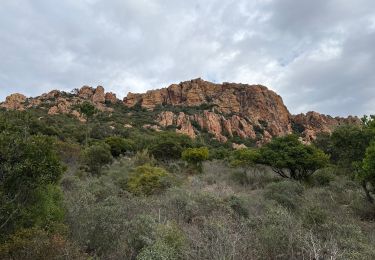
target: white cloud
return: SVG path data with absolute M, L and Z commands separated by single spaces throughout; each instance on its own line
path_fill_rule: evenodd
M 371 98 L 374 94 L 375 39 L 375 2 L 368 0 L 300 0 L 259 0 L 255 1 L 233 0 L 182 1 L 178 0 L 111 0 L 59 1 L 37 0 L 30 1 L 12 0 L 2 0 L 0 9 L 0 99 L 13 92 L 21 92 L 31 96 L 56 88 L 67 90 L 85 85 L 103 85 L 107 90 L 115 92 L 122 98 L 128 91 L 142 92 L 148 89 L 164 87 L 171 83 L 199 77 L 218 82 L 226 81 L 268 85 L 279 93 L 293 113 L 305 112 L 311 110 L 338 115 L 370 113 L 373 108 Z

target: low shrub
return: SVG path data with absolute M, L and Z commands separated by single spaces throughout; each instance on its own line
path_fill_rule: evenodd
M 87 259 L 87 256 L 80 252 L 79 248 L 65 238 L 63 235 L 59 234 L 49 233 L 41 229 L 33 228 L 29 229 L 23 229 L 18 231 L 14 234 L 4 243 L 0 245 L 0 259 L 6 260 L 19 259 L 25 260 L 46 259 Z
M 81 158 L 81 164 L 85 167 L 86 167 L 89 172 L 95 175 L 99 175 L 100 174 L 103 167 L 104 166 L 108 164 L 112 163 L 113 159 L 112 155 L 110 151 L 110 146 L 106 144 L 98 143 L 86 148 L 83 152 Z
M 236 196 L 231 196 L 228 201 L 228 203 L 231 208 L 239 217 L 243 217 L 247 218 L 249 216 L 249 212 L 245 205 L 245 201 L 241 198 Z
M 309 179 L 309 183 L 310 183 L 315 186 L 326 186 L 330 184 L 335 178 L 335 176 L 331 169 L 330 168 L 327 168 L 319 170 L 312 175 Z
M 111 152 L 112 156 L 117 157 L 121 155 L 121 154 L 125 154 L 127 152 L 133 152 L 134 150 L 135 145 L 133 141 L 128 139 L 126 139 L 116 136 L 113 136 L 106 138 L 105 141 L 110 147 Z
M 143 165 L 135 168 L 133 173 L 131 173 L 127 181 L 127 190 L 135 195 L 150 195 L 165 189 L 170 186 L 170 175 L 162 168 L 157 167 L 153 167 L 149 165 Z
M 265 198 L 277 201 L 281 205 L 289 209 L 296 209 L 301 200 L 302 195 L 304 191 L 304 187 L 298 182 L 294 181 L 283 181 L 276 183 L 272 183 L 266 186 L 264 194 Z

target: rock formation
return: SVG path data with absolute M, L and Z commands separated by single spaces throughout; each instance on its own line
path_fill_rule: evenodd
M 41 106 L 43 108 L 48 109 L 48 115 L 65 114 L 70 114 L 76 117 L 81 121 L 85 121 L 81 114 L 75 109 L 76 106 L 86 101 L 91 102 L 99 111 L 110 112 L 114 110 L 106 105 L 107 102 L 112 104 L 118 101 L 115 94 L 111 93 L 105 93 L 104 87 L 98 86 L 96 89 L 88 86 L 84 86 L 78 90 L 76 94 L 71 94 L 55 90 L 49 92 L 35 98 L 26 98 L 24 95 L 16 93 L 7 97 L 5 102 L 1 103 L 0 107 L 10 110 L 24 110 L 28 108 Z
M 137 104 L 144 108 L 151 110 L 161 106 L 168 108 L 168 106 L 183 107 L 196 107 L 199 112 L 192 114 L 176 114 L 170 111 L 162 111 L 156 120 L 161 127 L 176 126 L 176 131 L 184 133 L 194 138 L 201 129 L 213 134 L 216 139 L 223 142 L 236 135 L 242 138 L 249 138 L 257 140 L 258 145 L 268 142 L 275 136 L 281 136 L 292 133 L 296 126 L 300 128 L 302 136 L 305 142 L 310 142 L 315 139 L 318 133 L 323 132 L 330 133 L 336 126 L 344 124 L 360 124 L 360 120 L 356 117 L 342 118 L 334 118 L 314 112 L 294 116 L 290 114 L 281 97 L 274 92 L 261 85 L 251 85 L 231 83 L 216 84 L 199 79 L 179 83 L 159 90 L 151 90 L 143 94 L 130 93 L 123 99 L 125 106 L 132 107 Z
M 279 95 L 264 86 L 230 83 L 217 84 L 198 79 L 174 84 L 166 88 L 155 90 L 151 90 L 143 94 L 128 93 L 122 103 L 130 109 L 136 105 L 151 111 L 157 109 L 157 116 L 151 119 L 154 123 L 144 124 L 143 128 L 158 131 L 173 129 L 178 133 L 182 133 L 194 138 L 203 132 L 209 133 L 220 142 L 225 142 L 233 137 L 248 138 L 254 140 L 259 145 L 269 142 L 273 137 L 286 135 L 295 132 L 300 133 L 303 142 L 309 143 L 315 139 L 318 133 L 331 133 L 335 127 L 345 124 L 361 124 L 360 120 L 356 117 L 341 118 L 324 115 L 314 112 L 308 112 L 307 114 L 291 115 Z M 77 105 L 86 102 L 90 102 L 98 109 L 105 112 L 113 112 L 111 105 L 119 102 L 114 93 L 106 93 L 102 85 L 95 88 L 84 86 L 72 94 L 55 90 L 35 98 L 27 98 L 21 94 L 13 94 L 6 98 L 5 102 L 0 104 L 3 108 L 15 110 L 24 110 L 31 107 L 37 107 L 43 109 L 48 109 L 48 114 L 52 115 L 61 114 L 71 114 L 83 122 L 84 119 L 77 109 Z M 125 128 L 132 128 L 132 124 L 126 124 Z M 137 113 L 137 109 L 128 113 L 131 118 L 131 113 Z
M 26 96 L 23 95 L 18 93 L 14 93 L 7 97 L 6 96 L 6 101 L 0 105 L 1 107 L 12 110 L 24 110 L 25 108 L 24 103 L 25 103 L 27 99 Z

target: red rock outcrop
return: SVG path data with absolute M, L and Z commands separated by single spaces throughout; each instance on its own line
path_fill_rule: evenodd
M 224 142 L 229 138 L 236 135 L 242 138 L 249 138 L 257 140 L 257 146 L 268 142 L 275 136 L 281 136 L 292 133 L 296 126 L 300 128 L 304 142 L 309 143 L 315 139 L 318 133 L 325 132 L 330 133 L 336 126 L 344 124 L 360 124 L 360 120 L 356 117 L 340 118 L 335 118 L 314 112 L 292 116 L 284 105 L 280 96 L 263 86 L 228 83 L 216 84 L 198 79 L 175 84 L 163 89 L 149 91 L 144 94 L 129 94 L 123 101 L 129 107 L 139 104 L 143 107 L 151 110 L 160 105 L 167 105 L 189 107 L 198 107 L 199 112 L 189 115 L 184 115 L 186 126 L 183 131 L 194 137 L 199 131 L 194 125 L 214 135 L 217 140 Z M 156 121 L 162 126 L 175 125 L 181 127 L 175 120 L 177 116 L 173 112 L 165 111 L 159 115 Z M 202 104 L 212 108 L 208 110 L 199 109 Z
M 267 132 L 272 136 L 280 136 L 288 134 L 292 132 L 291 123 L 291 115 L 283 103 L 281 97 L 274 92 L 261 85 L 251 85 L 231 83 L 216 84 L 199 79 L 193 80 L 172 85 L 167 88 L 149 91 L 144 94 L 137 94 L 129 93 L 124 100 L 124 104 L 129 107 L 139 104 L 144 108 L 152 110 L 157 106 L 164 105 L 196 107 L 203 105 L 208 105 L 212 107 L 211 111 L 207 110 L 200 114 L 196 114 L 189 120 L 196 122 L 202 128 L 213 134 L 220 141 L 225 142 L 228 136 L 238 135 L 242 138 L 256 138 L 255 126 Z M 267 126 L 263 126 L 266 122 Z M 160 117 L 158 121 L 160 124 Z
M 6 96 L 6 101 L 0 105 L 2 107 L 11 110 L 23 110 L 25 109 L 24 105 L 25 101 L 26 103 L 27 97 L 23 95 L 18 93 L 14 93 L 7 97 Z
M 316 112 L 311 111 L 305 114 L 300 114 L 293 116 L 291 122 L 297 130 L 301 132 L 302 137 L 304 141 L 308 143 L 316 139 L 317 135 L 320 133 L 331 133 L 337 126 L 342 125 L 351 124 L 356 125 L 360 125 L 361 121 L 358 117 L 354 117 L 350 116 L 348 118 L 336 117 L 334 118 L 328 115 L 321 114 Z
M 26 108 L 37 107 L 41 106 L 42 110 L 47 105 L 49 115 L 64 114 L 70 114 L 76 117 L 81 121 L 85 121 L 81 114 L 76 110 L 73 107 L 87 101 L 91 102 L 99 111 L 110 112 L 114 110 L 106 106 L 105 102 L 116 103 L 117 101 L 116 95 L 112 93 L 105 93 L 104 88 L 100 86 L 93 88 L 88 86 L 84 86 L 75 94 L 70 94 L 56 90 L 41 95 L 41 96 L 34 98 L 26 98 L 24 95 L 16 93 L 7 97 L 5 102 L 0 104 L 1 107 L 11 110 L 25 110 Z
M 113 104 L 117 103 L 117 99 L 116 94 L 112 93 L 113 92 L 109 92 L 105 94 L 105 102 L 111 103 Z
M 173 84 L 166 88 L 155 90 L 151 90 L 143 94 L 129 93 L 123 101 L 125 106 L 130 107 L 138 105 L 149 110 L 164 108 L 155 119 L 155 124 L 144 125 L 144 128 L 160 131 L 172 125 L 178 133 L 182 133 L 194 138 L 203 131 L 210 133 L 219 141 L 224 142 L 233 137 L 248 138 L 255 140 L 257 145 L 261 145 L 270 141 L 272 137 L 287 135 L 294 131 L 300 133 L 304 142 L 309 143 L 315 139 L 318 133 L 331 133 L 335 127 L 345 124 L 361 124 L 360 120 L 356 117 L 340 118 L 323 115 L 316 112 L 308 112 L 307 114 L 291 115 L 279 95 L 263 86 L 231 83 L 216 84 L 199 79 Z M 118 99 L 114 93 L 105 93 L 104 87 L 93 88 L 89 86 L 85 86 L 70 94 L 56 90 L 35 98 L 27 98 L 23 95 L 19 94 L 10 95 L 0 107 L 15 110 L 22 110 L 32 107 L 38 107 L 42 109 L 48 109 L 48 114 L 52 115 L 59 114 L 70 114 L 84 122 L 84 118 L 74 107 L 86 101 L 91 102 L 97 109 L 107 112 L 113 111 L 111 104 L 117 103 Z M 168 111 L 169 106 L 174 106 L 176 112 Z M 128 124 L 124 127 L 133 127 Z

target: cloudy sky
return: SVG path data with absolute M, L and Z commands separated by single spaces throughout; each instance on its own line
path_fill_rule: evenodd
M 214 82 L 239 82 L 253 84 L 263 84 L 279 93 L 292 113 L 298 113 L 313 110 L 332 115 L 364 114 L 375 113 L 375 0 L 153 0 L 0 0 L 0 100 L 4 100 L 7 95 L 14 92 L 20 92 L 32 97 L 53 89 L 69 90 L 86 84 L 94 86 L 101 85 L 123 97 L 130 91 L 140 92 L 199 77 Z

